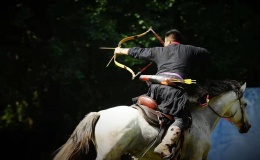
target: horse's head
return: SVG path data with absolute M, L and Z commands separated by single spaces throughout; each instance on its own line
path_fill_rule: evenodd
M 246 87 L 246 83 L 245 83 L 239 88 L 241 89 L 237 89 L 233 88 L 233 92 L 234 90 L 236 94 L 236 96 L 235 100 L 232 106 L 229 114 L 233 116 L 230 117 L 226 119 L 231 122 L 238 128 L 240 133 L 247 133 L 250 128 L 251 128 L 251 124 L 249 123 L 248 118 L 246 112 L 246 108 L 247 104 L 244 98 L 244 92 Z

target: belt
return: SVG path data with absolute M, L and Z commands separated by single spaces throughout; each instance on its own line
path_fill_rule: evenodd
M 161 74 L 173 76 L 175 76 L 181 79 L 183 79 L 179 74 L 171 72 L 161 72 L 163 73 L 159 73 Z

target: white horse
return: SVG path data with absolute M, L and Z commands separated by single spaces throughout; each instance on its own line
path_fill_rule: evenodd
M 55 155 L 54 160 L 72 160 L 79 159 L 110 160 L 120 160 L 123 155 L 127 154 L 131 155 L 133 159 L 150 160 L 157 160 L 161 159 L 160 155 L 155 154 L 153 151 L 157 144 L 159 144 L 160 140 L 156 138 L 159 132 L 159 128 L 149 124 L 143 117 L 137 109 L 127 106 L 118 106 L 96 112 L 90 112 L 78 125 L 66 143 L 57 150 L 58 153 Z M 240 85 L 237 81 L 229 80 L 212 82 L 206 89 L 210 96 L 209 106 L 203 108 L 197 105 L 190 105 L 189 108 L 190 109 L 193 121 L 190 129 L 186 131 L 184 141 L 178 159 L 193 160 L 206 160 L 211 146 L 210 135 L 220 118 L 225 118 L 234 124 L 238 129 L 240 133 L 247 133 L 251 126 L 248 121 L 245 108 L 246 104 L 243 95 L 247 84 Z

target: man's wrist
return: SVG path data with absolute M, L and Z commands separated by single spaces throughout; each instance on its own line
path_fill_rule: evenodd
M 128 52 L 128 48 L 123 48 L 117 47 L 115 50 L 115 54 L 126 54 L 127 56 Z
M 121 51 L 124 49 L 120 48 L 119 49 L 119 54 L 120 54 L 124 53 Z

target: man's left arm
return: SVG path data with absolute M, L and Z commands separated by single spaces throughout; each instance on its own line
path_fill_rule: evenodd
M 114 54 L 121 54 L 128 55 L 129 49 L 130 48 L 122 48 L 119 47 L 115 48 Z

